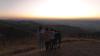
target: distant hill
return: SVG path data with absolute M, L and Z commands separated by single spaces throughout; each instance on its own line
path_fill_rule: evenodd
M 78 33 L 86 31 L 85 30 L 78 27 L 71 26 L 67 25 L 55 24 L 44 24 L 40 22 L 31 21 L 29 20 L 30 21 L 26 20 L 16 20 L 18 21 L 14 20 L 0 20 L 0 32 L 4 34 L 6 34 L 12 36 L 12 35 L 17 36 L 22 36 L 20 35 L 24 36 L 28 35 L 32 35 L 33 32 L 37 32 L 35 31 L 37 30 L 39 25 L 42 25 L 47 27 L 50 26 L 48 27 L 53 28 L 62 32 L 63 33 L 69 33 L 67 34 L 72 33 Z
M 54 23 L 50 22 L 52 23 L 48 22 L 50 23 L 44 23 L 49 21 L 42 21 L 44 22 L 39 21 L 25 20 L 0 20 L 0 33 L 2 34 L 6 34 L 6 35 L 11 37 L 12 36 L 26 36 L 24 37 L 32 36 L 33 32 L 37 33 L 35 32 L 38 30 L 38 26 L 41 25 L 46 27 L 53 28 L 53 29 L 61 31 L 63 35 L 71 34 L 75 34 L 73 35 L 77 34 L 76 35 L 81 33 L 82 34 L 91 33 L 91 31 L 85 28 L 80 27 L 76 26 L 69 25 L 63 24 L 61 24 L 59 23 L 60 24 L 53 22 Z
M 58 30 L 60 30 L 67 33 L 75 33 L 80 32 L 89 31 L 87 29 L 79 27 L 80 26 L 75 26 L 68 24 L 64 24 L 60 23 L 64 21 L 57 20 L 59 21 L 53 20 L 55 21 L 51 20 L 52 21 L 48 20 L 35 20 L 36 23 L 37 21 L 37 23 L 42 25 L 46 25 L 52 28 L 54 28 Z
M 100 25 L 99 19 L 98 21 L 96 21 L 88 20 L 90 21 L 86 20 L 36 20 L 34 21 L 40 24 L 50 26 L 48 27 L 53 28 L 57 30 L 60 30 L 64 36 L 68 36 L 68 35 L 72 36 L 76 37 L 74 36 L 79 37 L 79 36 L 82 37 L 94 38 L 98 38 L 100 36 L 98 32 L 100 32 L 99 30 L 100 30 L 99 26 L 100 28 L 99 24 Z M 97 24 L 97 25 L 96 26 L 96 24 Z
M 59 25 L 47 25 L 47 26 L 56 30 L 63 31 L 61 32 L 68 33 L 74 33 L 81 32 L 85 31 L 85 30 L 78 27 L 71 26 L 67 25 L 61 25 L 57 24 Z
M 78 27 L 85 29 L 86 29 L 92 32 L 99 31 L 100 31 L 100 20 L 35 20 L 36 22 L 44 24 L 54 24 L 67 25 Z

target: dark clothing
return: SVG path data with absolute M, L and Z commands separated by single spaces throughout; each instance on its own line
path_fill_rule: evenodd
M 44 38 L 43 40 L 44 36 L 45 35 L 43 35 L 45 31 L 44 29 L 40 29 L 40 27 L 38 31 L 37 29 L 37 36 L 38 44 L 40 49 L 43 49 L 45 44 L 44 43 Z
M 51 49 L 55 48 L 55 42 L 56 44 L 55 39 L 51 39 L 51 46 L 50 44 L 51 48 Z
M 49 51 L 47 50 L 51 48 L 51 40 L 52 32 L 50 31 L 46 31 L 44 35 L 44 38 L 46 51 Z
M 57 32 L 55 35 L 56 40 L 57 39 L 61 39 L 61 33 Z
M 49 48 L 50 50 L 50 45 L 51 41 L 46 41 L 45 44 L 46 51 L 48 51 Z
M 58 31 L 55 35 L 54 44 L 57 48 L 57 43 L 59 48 L 60 47 L 61 41 L 61 33 L 59 32 Z

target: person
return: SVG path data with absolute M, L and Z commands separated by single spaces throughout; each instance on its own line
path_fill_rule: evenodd
M 45 36 L 43 36 L 45 32 L 45 28 L 42 27 L 44 26 L 39 26 L 39 28 L 37 32 L 38 41 L 39 45 L 39 48 L 42 50 L 44 47 L 44 40 L 43 37 Z
M 51 38 L 50 40 L 51 34 L 51 33 L 48 28 L 44 29 L 46 30 L 44 35 L 44 39 L 46 51 L 48 51 L 50 48 Z
M 57 47 L 60 48 L 61 46 L 61 33 L 60 32 L 55 30 L 55 37 L 54 42 L 55 40 L 54 44 L 57 49 Z
M 51 33 L 51 37 L 50 41 L 51 39 L 50 48 L 52 49 L 56 48 L 54 47 L 55 45 L 55 30 L 54 29 L 50 29 Z

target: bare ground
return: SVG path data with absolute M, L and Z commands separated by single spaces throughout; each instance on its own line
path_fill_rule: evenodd
M 40 51 L 40 49 L 32 50 L 28 50 L 30 51 L 15 54 L 1 55 L 4 56 L 41 56 L 42 53 L 43 55 L 44 56 L 100 56 L 100 44 L 99 40 L 87 39 L 83 40 L 85 39 L 76 39 L 78 40 L 73 39 L 75 40 L 70 40 L 66 41 L 68 40 L 62 42 L 62 47 L 55 50 L 51 50 L 47 52 L 45 52 L 45 50 Z

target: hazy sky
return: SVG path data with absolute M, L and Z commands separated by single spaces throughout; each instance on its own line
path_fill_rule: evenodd
M 26 17 L 35 18 L 33 17 L 42 18 L 81 18 L 79 17 L 84 18 L 92 18 L 92 17 L 96 18 L 100 18 L 100 0 L 0 0 L 0 17 Z

